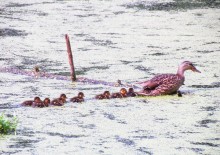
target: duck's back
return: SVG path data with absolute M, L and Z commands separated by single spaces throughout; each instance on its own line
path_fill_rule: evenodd
M 182 85 L 184 81 L 184 77 L 182 77 L 176 74 L 159 74 L 161 75 L 157 75 L 151 79 L 143 83 L 144 89 L 147 89 L 151 95 L 160 95 L 171 94 L 177 91 L 181 85 Z
M 158 75 L 157 75 L 150 80 L 151 82 L 155 82 L 159 84 L 165 83 L 177 80 L 180 80 L 180 77 L 175 74 L 160 74 Z

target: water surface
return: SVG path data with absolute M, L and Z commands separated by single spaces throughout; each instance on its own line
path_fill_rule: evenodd
M 10 72 L 0 72 L 0 111 L 8 115 L 16 115 L 19 119 L 17 134 L 0 138 L 0 154 L 46 154 L 72 154 L 179 154 L 188 154 L 217 155 L 220 151 L 219 122 L 220 82 L 220 61 L 220 18 L 219 1 L 186 1 L 178 0 L 174 1 L 162 0 L 157 1 L 153 0 L 141 1 L 137 0 L 129 1 L 124 0 L 116 1 L 80 1 L 72 0 L 68 1 L 36 0 L 29 1 L 7 0 L 0 3 L 0 67 L 15 68 L 22 70 L 30 71 L 36 66 L 40 66 L 41 70 L 50 74 L 69 75 L 69 70 L 64 35 L 69 34 L 72 47 L 77 77 L 82 77 L 110 82 L 115 82 L 119 79 L 128 83 L 145 80 L 159 73 L 176 73 L 178 64 L 185 60 L 189 60 L 195 63 L 198 68 L 203 73 L 199 74 L 189 71 L 185 73 L 186 79 L 185 84 L 180 89 L 183 93 L 183 97 L 171 96 L 157 97 L 116 99 L 99 101 L 92 99 L 95 95 L 107 90 L 114 92 L 121 88 L 99 84 L 81 83 L 72 83 L 68 80 L 48 79 L 16 74 Z M 36 96 L 55 98 L 65 92 L 69 98 L 74 96 L 80 91 L 84 91 L 86 100 L 83 104 L 74 104 L 69 102 L 63 107 L 34 108 L 26 107 L 16 107 L 21 103 Z

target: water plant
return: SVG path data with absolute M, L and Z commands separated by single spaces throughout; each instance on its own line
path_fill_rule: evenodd
M 9 117 L 5 116 L 5 115 L 3 112 L 0 116 L 0 135 L 3 134 L 9 134 L 16 131 L 17 123 L 18 125 L 18 120 L 16 116 L 14 116 L 14 117 L 10 119 Z

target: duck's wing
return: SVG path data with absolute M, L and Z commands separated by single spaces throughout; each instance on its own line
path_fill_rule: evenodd
M 182 78 L 174 74 L 163 74 L 158 76 L 157 76 L 150 80 L 148 80 L 152 82 L 150 83 L 155 83 L 154 88 L 150 89 L 146 90 L 148 89 L 142 91 L 137 94 L 147 96 L 153 96 L 162 95 L 171 94 L 177 91 L 182 84 L 183 80 Z M 147 84 L 146 88 L 148 86 Z
M 169 77 L 175 74 L 159 74 L 161 75 L 157 75 L 151 79 L 143 82 L 138 83 L 143 86 L 144 89 L 149 89 L 153 90 L 154 89 L 160 85 L 169 78 L 171 78 Z

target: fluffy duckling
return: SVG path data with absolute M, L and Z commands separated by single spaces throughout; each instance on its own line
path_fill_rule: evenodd
M 129 88 L 128 91 L 127 96 L 130 97 L 134 97 L 138 95 L 135 93 L 133 88 Z
M 39 102 L 40 100 L 40 98 L 39 97 L 35 97 L 34 100 L 29 100 L 25 101 L 20 105 L 25 106 L 32 106 L 34 102 Z
M 34 102 L 32 106 L 35 107 L 40 107 L 40 108 L 44 107 L 48 107 L 50 103 L 50 99 L 49 98 L 45 98 L 44 101 L 39 100 L 36 102 Z
M 70 99 L 71 102 L 79 102 L 77 103 L 81 102 L 84 102 L 84 93 L 83 92 L 79 92 L 77 96 Z
M 64 104 L 65 102 L 66 104 L 66 98 L 67 98 L 65 94 L 61 94 L 59 98 L 55 99 L 50 102 L 50 105 L 59 106 L 63 106 Z
M 36 78 L 40 76 L 40 70 L 39 66 L 35 66 L 33 70 L 33 74 Z
M 113 93 L 111 96 L 111 98 L 122 98 L 127 97 L 127 90 L 125 88 L 121 88 L 120 92 L 118 93 Z
M 110 99 L 110 92 L 108 91 L 106 91 L 102 94 L 96 95 L 95 98 L 97 99 L 101 99 L 99 100 L 104 99 Z

